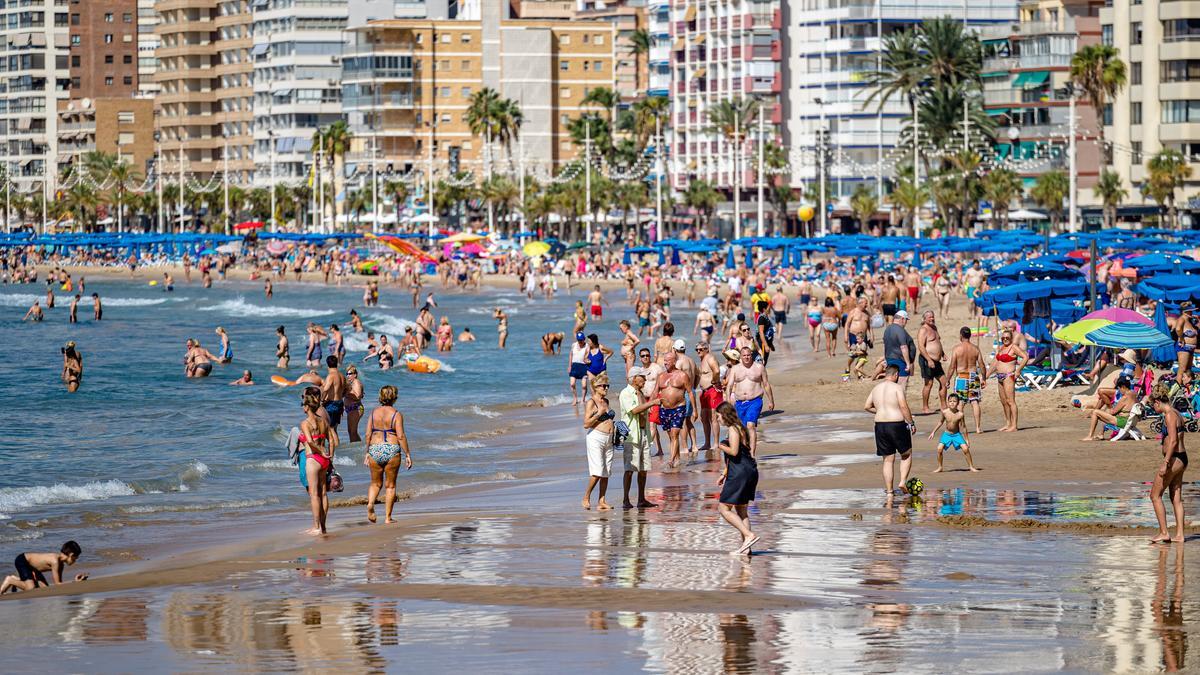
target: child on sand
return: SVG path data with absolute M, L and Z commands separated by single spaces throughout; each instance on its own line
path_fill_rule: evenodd
M 81 553 L 81 548 L 74 540 L 64 543 L 60 552 L 24 553 L 18 555 L 14 562 L 17 574 L 6 576 L 0 586 L 0 594 L 22 590 L 32 590 L 42 586 L 50 586 L 43 573 L 50 571 L 55 584 L 63 584 L 62 573 L 64 566 L 74 565 Z M 88 574 L 75 574 L 75 582 L 87 581 Z
M 933 439 L 936 432 L 944 426 L 937 448 L 937 454 L 938 466 L 934 473 L 943 472 L 943 450 L 961 450 L 966 458 L 969 470 L 973 472 L 980 471 L 974 466 L 972 456 L 969 449 L 969 441 L 966 426 L 963 422 L 965 412 L 960 406 L 961 400 L 957 393 L 950 393 L 947 397 L 947 408 L 940 411 L 941 418 L 938 424 L 929 435 L 929 439 Z
M 868 354 L 867 347 L 864 341 L 860 341 L 853 345 L 850 349 L 848 360 L 848 369 L 846 373 L 843 377 L 843 381 L 848 381 L 852 377 L 860 381 L 867 379 L 867 375 L 864 368 L 868 362 Z

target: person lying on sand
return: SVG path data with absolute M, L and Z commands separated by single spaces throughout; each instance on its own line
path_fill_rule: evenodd
M 9 592 L 28 591 L 43 586 L 50 586 L 43 573 L 50 572 L 55 584 L 65 583 L 62 577 L 63 567 L 73 565 L 81 554 L 81 547 L 73 540 L 65 543 L 59 552 L 30 553 L 26 552 L 17 556 L 14 562 L 17 574 L 6 576 L 0 584 L 0 595 Z M 81 573 L 75 575 L 74 580 L 78 582 L 86 581 L 89 575 Z

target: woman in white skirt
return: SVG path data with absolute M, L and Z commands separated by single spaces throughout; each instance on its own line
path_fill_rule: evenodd
M 601 374 L 592 381 L 592 396 L 586 400 L 584 411 L 584 428 L 586 432 L 586 449 L 589 472 L 589 479 L 582 505 L 585 510 L 591 510 L 590 498 L 593 489 L 599 484 L 597 510 L 611 510 L 605 499 L 614 455 L 613 436 L 615 412 L 611 409 L 607 397 L 610 386 L 607 374 Z

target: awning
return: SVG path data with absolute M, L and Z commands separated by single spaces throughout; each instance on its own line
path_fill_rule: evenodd
M 54 38 L 54 46 L 57 48 L 69 48 L 69 34 L 65 33 L 55 33 Z
M 255 44 L 251 50 L 251 56 L 260 56 L 265 54 L 269 51 L 270 47 L 269 43 Z
M 982 73 L 981 76 L 983 78 L 992 78 L 1007 77 L 1010 73 L 1007 71 L 998 71 L 996 72 L 990 72 Z
M 252 0 L 251 4 L 252 8 L 261 8 L 269 6 L 269 0 Z
M 286 88 L 272 92 L 273 96 L 277 98 L 290 98 L 292 92 L 292 88 Z
M 984 112 L 989 115 L 1006 115 L 1010 113 L 1010 109 L 1004 108 L 999 109 L 989 109 Z
M 686 46 L 686 37 L 679 37 L 673 45 L 672 51 L 678 51 L 684 49 Z
M 706 67 L 699 67 L 693 74 L 693 78 L 703 78 L 706 73 Z
M 32 33 L 30 40 L 30 44 L 33 46 L 37 46 L 39 47 L 46 46 L 46 35 L 43 33 Z
M 700 33 L 693 39 L 693 44 L 699 45 L 705 42 L 706 37 L 706 33 Z
M 1008 38 L 997 38 L 993 39 L 985 39 L 980 41 L 984 45 L 1000 45 L 1004 44 L 1008 42 Z
M 695 20 L 697 15 L 697 9 L 698 9 L 696 5 L 691 5 L 686 9 L 684 20 L 690 22 Z
M 1032 88 L 1044 85 L 1049 79 L 1049 71 L 1032 71 L 1018 74 L 1016 78 L 1013 82 L 1013 87 L 1021 87 Z
M 312 150 L 313 142 L 311 137 L 296 138 L 295 151 L 299 153 L 307 153 Z

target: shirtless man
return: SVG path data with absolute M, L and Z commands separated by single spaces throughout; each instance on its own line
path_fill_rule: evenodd
M 881 306 L 884 317 L 886 323 L 890 324 L 898 308 L 897 306 L 900 292 L 892 276 L 888 275 L 885 279 L 881 293 Z
M 790 300 L 784 291 L 783 285 L 779 284 L 777 288 L 777 292 L 771 296 L 770 303 L 775 326 L 776 339 L 783 339 L 783 329 L 787 322 L 787 315 L 790 309 Z
M 603 311 L 603 307 L 609 304 L 602 293 L 599 285 L 595 285 L 593 290 L 588 294 L 588 302 L 590 315 L 593 320 L 598 321 L 602 320 Z
M 896 454 L 901 458 L 900 491 L 907 492 L 906 484 L 911 466 L 912 437 L 916 428 L 906 400 L 904 387 L 899 384 L 899 367 L 889 364 L 884 370 L 884 380 L 876 385 L 866 400 L 863 410 L 874 414 L 874 430 L 877 455 L 883 458 L 883 482 L 885 495 L 893 495 L 894 462 Z
M 971 405 L 977 434 L 981 432 L 981 398 L 982 388 L 986 387 L 985 375 L 987 368 L 980 351 L 971 341 L 973 331 L 965 326 L 960 329 L 960 343 L 952 350 L 947 366 L 947 372 L 954 374 L 953 390 L 962 401 L 966 401 Z
M 977 316 L 979 308 L 974 301 L 983 282 L 984 277 L 984 273 L 981 268 L 980 262 L 976 260 L 963 276 L 964 289 L 968 303 L 969 312 L 969 316 L 973 317 Z
M 269 300 L 273 299 L 273 283 L 269 278 L 265 281 L 264 290 L 265 299 Z
M 869 339 L 873 342 L 873 331 L 870 325 L 870 317 L 867 311 L 867 301 L 866 297 L 860 297 L 848 314 L 846 322 L 845 344 L 848 354 L 847 368 L 843 376 L 847 378 L 852 369 L 853 363 L 857 357 L 855 347 L 861 343 L 865 346 Z
M 769 382 L 765 366 L 754 361 L 754 351 L 748 346 L 743 346 L 740 352 L 741 356 L 740 361 L 729 370 L 725 391 L 725 398 L 733 402 L 741 422 L 748 430 L 751 455 L 756 457 L 757 445 L 757 424 L 764 406 L 764 396 L 768 412 L 774 409 L 773 390 Z
M 278 337 L 277 343 L 276 356 L 278 359 L 277 368 L 284 369 L 288 369 L 290 358 L 289 343 L 285 333 L 285 327 L 281 325 L 275 330 Z
M 698 369 L 696 363 L 686 355 L 686 341 L 678 339 L 672 344 L 676 355 L 676 368 L 686 374 L 688 378 L 688 391 L 694 395 L 688 401 L 695 401 L 694 393 L 698 380 Z M 698 415 L 698 407 L 694 405 L 687 410 L 683 432 L 684 442 L 688 452 L 694 452 L 696 448 L 696 432 L 694 421 Z
M 697 385 L 700 391 L 699 397 L 701 408 L 700 414 L 705 436 L 705 443 L 699 450 L 706 451 L 714 447 L 712 438 L 720 439 L 720 417 L 716 413 L 716 409 L 724 399 L 721 390 L 720 364 L 716 358 L 711 352 L 709 342 L 703 341 L 696 345 L 697 360 L 699 360 Z
M 919 307 L 922 290 L 922 282 L 921 275 L 915 265 L 910 267 L 908 271 L 904 276 L 904 282 L 907 287 L 908 301 L 907 311 L 911 314 L 915 313 Z
M 699 335 L 702 341 L 706 343 L 710 342 L 713 333 L 715 329 L 715 321 L 713 315 L 707 307 L 702 303 L 696 317 L 693 331 L 693 335 Z
M 327 373 L 321 385 L 322 404 L 329 417 L 329 424 L 334 433 L 337 434 L 337 427 L 345 410 L 344 401 L 347 385 L 345 377 L 338 369 L 339 359 L 332 354 L 326 357 Z
M 557 354 L 560 352 L 562 343 L 565 338 L 565 333 L 561 332 L 553 332 L 542 335 L 541 344 L 544 354 Z
M 77 317 L 78 305 L 81 299 L 81 294 L 75 294 L 71 302 L 69 308 L 69 323 L 77 323 L 78 321 Z
M 676 352 L 672 350 L 665 355 L 662 363 L 664 370 L 657 378 L 654 392 L 649 399 L 662 399 L 658 417 L 658 426 L 668 434 L 670 450 L 669 468 L 678 467 L 680 452 L 680 434 L 685 424 L 689 404 L 693 411 L 697 410 L 693 391 L 690 387 L 691 382 L 687 374 L 676 368 L 677 358 Z
M 365 332 L 361 318 L 355 310 L 351 308 L 350 313 L 350 320 L 353 331 L 357 333 Z
M 94 320 L 98 321 L 102 320 L 102 315 L 103 311 L 100 297 L 98 293 L 92 293 L 91 296 L 93 300 Z
M 469 327 L 465 327 L 462 332 L 458 335 L 458 342 L 464 343 L 468 342 L 472 342 L 476 341 L 476 337 L 471 331 Z
M 916 345 L 919 353 L 918 362 L 923 380 L 922 399 L 922 414 L 930 414 L 929 400 L 933 385 L 937 382 L 940 407 L 943 409 L 947 407 L 946 376 L 941 363 L 946 358 L 933 311 L 927 310 L 922 314 L 923 322 L 917 333 Z
M 44 313 L 38 300 L 37 299 L 27 312 L 21 321 L 30 320 L 37 322 L 41 322 L 44 318 Z
M 674 353 L 674 343 L 675 339 L 673 336 L 675 328 L 673 323 L 668 321 L 662 326 L 663 334 L 655 340 L 654 347 L 654 359 L 656 363 L 665 366 L 665 359 L 666 355 Z

